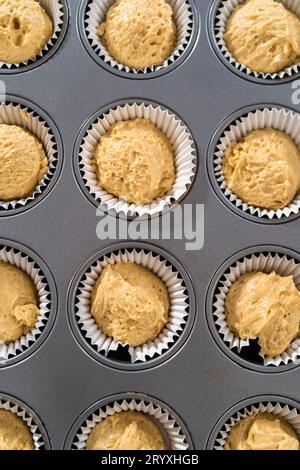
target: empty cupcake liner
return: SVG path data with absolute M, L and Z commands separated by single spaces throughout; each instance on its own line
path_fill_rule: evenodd
M 216 180 L 225 197 L 235 206 L 244 212 L 260 218 L 279 219 L 287 218 L 294 214 L 298 214 L 300 210 L 300 192 L 296 195 L 294 200 L 287 206 L 282 209 L 274 210 L 269 210 L 250 205 L 238 198 L 226 185 L 222 167 L 225 154 L 230 143 L 234 142 L 238 142 L 250 132 L 258 129 L 262 129 L 270 127 L 284 132 L 289 135 L 300 149 L 300 115 L 290 110 L 283 108 L 274 108 L 261 109 L 251 112 L 245 116 L 241 117 L 231 124 L 229 128 L 224 132 L 218 141 L 214 155 L 214 172 Z
M 131 104 L 127 103 L 109 111 L 97 119 L 91 126 L 83 140 L 79 157 L 79 161 L 83 180 L 90 193 L 103 211 L 115 214 L 125 214 L 125 216 L 150 216 L 161 213 L 172 204 L 178 202 L 187 192 L 192 182 L 196 169 L 196 149 L 191 133 L 180 119 L 169 111 L 158 106 L 143 103 L 139 104 L 135 103 Z M 94 152 L 102 137 L 110 128 L 115 123 L 122 121 L 135 119 L 136 118 L 143 118 L 148 119 L 162 131 L 170 141 L 173 146 L 175 155 L 176 177 L 173 187 L 169 193 L 162 198 L 158 198 L 150 204 L 144 205 L 131 204 L 107 192 L 99 186 L 98 179 L 94 163 Z
M 12 401 L 0 396 L 0 409 L 12 412 L 22 419 L 29 429 L 31 433 L 34 444 L 34 449 L 39 450 L 45 446 L 45 443 L 43 439 L 43 436 L 39 428 L 39 425 L 36 423 L 34 418 L 27 409 L 23 408 L 20 404 L 15 403 Z
M 116 401 L 99 409 L 98 411 L 93 413 L 83 424 L 77 432 L 72 444 L 72 449 L 83 450 L 86 448 L 87 441 L 92 430 L 96 425 L 109 416 L 125 411 L 135 411 L 144 413 L 150 417 L 157 421 L 157 425 L 162 429 L 167 437 L 168 443 L 165 444 L 170 445 L 171 450 L 187 450 L 189 447 L 184 434 L 179 424 L 177 423 L 175 418 L 170 415 L 168 411 L 167 411 L 157 404 L 155 404 L 150 401 L 132 399 L 130 400 L 123 399 L 121 402 Z
M 213 315 L 219 334 L 230 349 L 237 348 L 239 352 L 245 347 L 249 346 L 250 341 L 241 339 L 230 330 L 227 324 L 225 310 L 225 304 L 227 295 L 230 288 L 244 273 L 259 272 L 270 273 L 275 272 L 279 275 L 284 276 L 293 276 L 296 287 L 300 290 L 300 264 L 293 259 L 283 255 L 270 253 L 266 254 L 261 253 L 245 257 L 241 259 L 231 266 L 228 272 L 224 273 L 218 283 L 215 298 L 216 299 L 213 305 Z M 286 365 L 291 362 L 295 362 L 300 357 L 300 337 L 295 339 L 284 353 L 276 357 L 264 356 L 261 352 L 260 355 L 264 361 L 265 366 L 273 365 L 274 366 Z
M 41 335 L 50 315 L 50 301 L 48 297 L 50 293 L 49 288 L 45 281 L 45 277 L 41 269 L 27 256 L 21 252 L 9 247 L 2 247 L 0 250 L 0 261 L 8 263 L 21 269 L 31 278 L 35 285 L 38 294 L 40 314 L 38 316 L 36 324 L 32 330 L 15 342 L 5 343 L 0 340 L 0 363 L 3 364 L 11 358 L 20 355 L 32 345 Z
M 235 7 L 245 2 L 245 0 L 226 0 L 221 3 L 219 8 L 217 11 L 215 21 L 215 35 L 219 49 L 228 62 L 238 70 L 250 76 L 254 76 L 256 78 L 271 79 L 273 80 L 278 79 L 282 79 L 286 77 L 290 77 L 300 71 L 300 61 L 292 66 L 288 67 L 277 73 L 267 73 L 257 72 L 238 62 L 235 59 L 229 51 L 226 44 L 224 37 L 227 22 Z M 287 8 L 294 13 L 300 18 L 300 5 L 298 0 L 276 0 L 283 4 Z
M 222 428 L 215 442 L 214 450 L 223 450 L 227 439 L 232 428 L 239 422 L 245 418 L 253 415 L 259 413 L 265 413 L 277 415 L 286 420 L 292 427 L 300 439 L 300 415 L 298 410 L 287 405 L 288 404 L 274 403 L 268 402 L 267 404 L 261 403 L 254 404 L 244 408 L 239 411 L 226 422 Z
M 48 14 L 53 23 L 53 32 L 52 36 L 43 49 L 39 52 L 35 58 L 30 60 L 12 64 L 5 62 L 0 62 L 0 69 L 3 68 L 11 69 L 12 68 L 18 68 L 23 66 L 27 66 L 29 63 L 34 62 L 46 55 L 49 51 L 54 45 L 58 38 L 61 32 L 64 19 L 64 8 L 62 2 L 59 0 L 38 0 L 38 1 Z
M 108 10 L 116 0 L 92 0 L 87 7 L 85 18 L 85 26 L 87 37 L 92 48 L 104 62 L 112 67 L 125 72 L 134 74 L 155 72 L 167 67 L 176 61 L 183 53 L 187 47 L 191 37 L 193 26 L 193 12 L 188 0 L 166 0 L 172 7 L 174 14 L 174 18 L 177 28 L 177 39 L 174 51 L 164 62 L 161 66 L 153 66 L 142 69 L 136 69 L 128 67 L 115 61 L 111 56 L 97 33 L 98 26 L 105 21 Z
M 141 360 L 143 363 L 157 354 L 162 355 L 164 351 L 168 350 L 183 331 L 187 321 L 189 303 L 188 297 L 185 293 L 186 288 L 183 280 L 177 271 L 165 260 L 158 255 L 142 250 L 133 249 L 131 250 L 120 250 L 116 252 L 109 253 L 96 263 L 89 268 L 80 282 L 79 292 L 75 299 L 76 315 L 76 319 L 84 336 L 89 343 L 94 346 L 99 353 L 103 353 L 107 356 L 111 352 L 117 350 L 119 346 L 127 346 L 129 345 L 118 342 L 102 333 L 90 311 L 90 299 L 92 290 L 102 271 L 106 266 L 115 264 L 119 262 L 133 262 L 141 265 L 149 269 L 161 279 L 165 284 L 168 290 L 170 303 L 169 321 L 157 338 L 139 347 L 129 347 L 129 354 L 131 358 L 131 364 Z
M 32 201 L 41 194 L 49 183 L 54 174 L 57 163 L 57 151 L 55 139 L 49 126 L 37 113 L 22 105 L 14 103 L 0 103 L 0 124 L 15 125 L 19 126 L 33 134 L 43 145 L 48 161 L 48 171 L 40 181 L 31 195 L 25 198 L 8 201 L 0 200 L 0 210 L 12 210 L 23 206 Z

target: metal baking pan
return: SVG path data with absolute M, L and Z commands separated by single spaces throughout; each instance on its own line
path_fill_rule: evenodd
M 95 406 L 121 394 L 143 394 L 163 404 L 176 415 L 187 431 L 190 448 L 200 449 L 213 446 L 212 441 L 222 426 L 229 410 L 236 411 L 237 404 L 259 396 L 276 396 L 300 408 L 298 365 L 267 369 L 253 363 L 251 355 L 241 358 L 221 347 L 211 320 L 211 299 L 218 274 L 237 253 L 261 246 L 266 252 L 277 247 L 288 256 L 300 251 L 299 238 L 300 218 L 292 217 L 274 224 L 243 215 L 219 194 L 214 182 L 211 167 L 211 150 L 219 129 L 225 129 L 233 115 L 241 115 L 244 109 L 258 108 L 265 104 L 290 108 L 297 112 L 300 108 L 292 100 L 294 91 L 291 80 L 276 81 L 276 88 L 269 80 L 255 81 L 235 72 L 219 56 L 213 39 L 214 15 L 220 0 L 190 0 L 194 21 L 190 44 L 176 64 L 158 73 L 150 73 L 138 80 L 132 74 L 120 73 L 101 61 L 89 47 L 83 25 L 87 1 L 68 0 L 63 2 L 66 16 L 62 34 L 56 47 L 46 59 L 19 70 L 0 70 L 0 80 L 5 83 L 7 95 L 41 113 L 53 128 L 57 139 L 58 165 L 50 186 L 36 202 L 16 211 L 0 211 L 0 242 L 16 248 L 30 255 L 41 267 L 50 284 L 52 308 L 51 321 L 43 333 L 41 340 L 11 362 L 0 364 L 0 395 L 14 397 L 33 411 L 43 425 L 52 450 L 71 446 L 70 437 L 79 418 L 95 410 Z M 204 247 L 196 251 L 186 250 L 186 240 L 147 237 L 137 242 L 127 239 L 102 240 L 97 237 L 96 230 L 99 219 L 94 202 L 87 197 L 78 181 L 76 144 L 84 125 L 97 113 L 114 102 L 135 101 L 153 102 L 174 111 L 190 130 L 197 148 L 197 172 L 192 186 L 180 204 L 204 204 Z M 124 364 L 124 357 L 104 358 L 84 343 L 72 319 L 72 296 L 81 272 L 87 262 L 117 248 L 132 248 L 136 246 L 156 251 L 180 269 L 190 295 L 190 318 L 184 334 L 165 355 L 148 362 L 147 366 Z

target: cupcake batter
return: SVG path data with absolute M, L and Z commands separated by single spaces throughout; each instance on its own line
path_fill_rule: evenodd
M 91 312 L 102 332 L 106 335 L 112 337 L 116 340 L 134 347 L 142 345 L 156 338 L 168 322 L 170 304 L 168 292 L 164 283 L 151 271 L 138 264 L 121 262 L 113 265 L 108 265 L 102 272 L 92 291 L 91 302 Z
M 53 25 L 51 20 L 46 12 L 36 0 L 1 0 L 0 5 L 0 61 L 12 64 L 24 62 L 35 58 L 44 47 L 50 39 L 53 33 Z
M 225 305 L 226 317 L 229 329 L 242 339 L 254 339 L 258 338 L 262 353 L 268 356 L 275 357 L 282 354 L 299 334 L 300 326 L 300 294 L 294 283 L 292 276 L 284 277 L 280 276 L 274 272 L 270 274 L 266 274 L 262 272 L 252 272 L 244 275 L 235 282 L 230 288 L 226 298 Z
M 224 38 L 228 49 L 236 61 L 246 66 L 255 72 L 270 73 L 274 73 L 279 72 L 297 63 L 300 59 L 300 19 L 280 2 L 272 0 L 249 0 L 236 7 L 227 22 Z
M 24 421 L 13 412 L 1 409 L 0 412 L 0 451 L 21 450 L 21 451 L 28 450 L 34 450 L 34 445 L 32 436 L 28 427 Z
M 159 66 L 169 57 L 175 48 L 176 36 L 176 28 L 173 18 L 173 14 L 172 7 L 164 0 L 117 0 L 109 9 L 107 14 L 106 21 L 99 26 L 98 33 L 112 57 L 119 63 L 126 66 L 137 69 L 143 69 L 149 66 Z
M 223 172 L 226 186 L 237 196 L 247 204 L 270 210 L 274 210 L 281 209 L 288 205 L 292 202 L 300 188 L 300 151 L 292 139 L 286 133 L 270 128 L 266 128 L 253 131 L 249 133 L 239 142 L 234 142 L 229 145 L 226 151 L 223 162 Z
M 39 181 L 43 178 L 48 169 L 48 161 L 43 146 L 36 137 L 18 126 L 2 124 L 0 127 L 0 199 L 6 201 L 28 197 L 34 190 Z
M 89 450 L 165 450 L 164 440 L 159 429 L 151 419 L 143 413 L 139 412 L 126 411 L 118 413 L 108 417 L 96 425 L 94 429 L 92 430 L 88 439 L 86 449 Z
M 133 120 L 116 122 L 102 138 L 95 150 L 95 162 L 100 186 L 112 195 L 125 199 L 128 203 L 141 204 L 150 204 L 155 200 L 164 196 L 172 189 L 175 179 L 175 161 L 172 145 L 164 134 L 149 120 L 137 118 Z
M 228 437 L 224 446 L 225 450 L 300 450 L 299 440 L 295 432 L 289 423 L 278 415 L 265 413 L 258 413 L 244 418 L 233 427 Z
M 36 323 L 39 313 L 37 292 L 34 284 L 30 277 L 20 269 L 7 263 L 0 261 L 0 342 L 9 343 L 17 340 L 23 335 L 32 330 Z

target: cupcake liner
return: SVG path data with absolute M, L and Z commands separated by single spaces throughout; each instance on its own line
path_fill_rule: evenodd
M 58 38 L 61 32 L 64 19 L 64 10 L 63 5 L 60 0 L 38 0 L 38 1 L 48 14 L 53 23 L 53 33 L 50 39 L 41 51 L 37 55 L 34 59 L 32 59 L 18 63 L 11 64 L 6 62 L 0 62 L 0 68 L 8 68 L 8 69 L 21 67 L 26 66 L 30 63 L 35 62 L 39 59 L 46 55 L 49 51 L 54 45 Z
M 274 272 L 282 276 L 293 276 L 296 287 L 300 290 L 300 264 L 293 259 L 283 255 L 270 253 L 266 254 L 261 254 L 263 253 L 245 257 L 233 264 L 227 272 L 220 279 L 217 286 L 213 311 L 213 316 L 218 329 L 219 334 L 230 349 L 237 348 L 239 352 L 245 347 L 249 346 L 250 341 L 241 339 L 230 330 L 227 324 L 225 312 L 225 305 L 226 297 L 230 288 L 240 277 L 246 273 L 256 272 L 260 271 L 268 274 Z M 286 365 L 291 362 L 295 362 L 300 357 L 300 338 L 296 338 L 284 353 L 274 358 L 260 354 L 264 361 L 264 366 L 275 366 Z
M 238 198 L 226 185 L 222 166 L 226 150 L 231 142 L 238 142 L 250 132 L 259 129 L 263 129 L 269 127 L 282 131 L 289 135 L 300 149 L 300 115 L 292 111 L 282 108 L 264 108 L 247 114 L 241 117 L 231 124 L 229 128 L 223 133 L 218 142 L 214 156 L 214 172 L 216 180 L 220 188 L 227 199 L 238 208 L 244 212 L 260 218 L 277 219 L 282 219 L 299 213 L 300 209 L 300 192 L 298 192 L 293 201 L 287 206 L 282 209 L 272 210 L 263 209 L 256 206 L 250 205 Z
M 128 351 L 131 358 L 131 364 L 139 361 L 144 362 L 156 355 L 161 355 L 171 346 L 184 330 L 187 320 L 189 303 L 188 302 L 188 297 L 185 293 L 186 288 L 183 280 L 170 264 L 159 256 L 153 253 L 135 249 L 129 250 L 122 250 L 110 253 L 89 268 L 80 282 L 79 292 L 75 299 L 76 315 L 76 319 L 84 336 L 88 342 L 94 346 L 99 353 L 103 353 L 107 356 L 112 351 L 116 351 L 119 346 L 129 346 L 126 344 L 118 342 L 102 333 L 90 311 L 90 298 L 92 290 L 103 269 L 107 266 L 115 264 L 119 262 L 134 262 L 147 268 L 159 277 L 165 284 L 168 290 L 170 301 L 169 321 L 157 338 L 139 347 L 129 347 Z
M 135 103 L 131 104 L 127 103 L 109 111 L 97 119 L 92 125 L 84 138 L 81 146 L 80 159 L 80 166 L 84 183 L 93 197 L 99 204 L 100 209 L 106 212 L 122 213 L 126 216 L 150 216 L 160 213 L 172 204 L 178 202 L 187 192 L 192 182 L 196 168 L 196 151 L 194 142 L 191 134 L 182 121 L 175 115 L 164 109 L 159 106 Z M 134 118 L 143 118 L 148 119 L 162 131 L 170 141 L 173 146 L 175 154 L 176 178 L 174 185 L 170 192 L 162 198 L 158 198 L 150 204 L 144 205 L 131 204 L 107 192 L 99 186 L 94 163 L 94 152 L 102 137 L 109 129 L 112 125 L 120 121 L 136 119 Z
M 222 428 L 215 443 L 213 450 L 224 450 L 224 446 L 230 432 L 233 427 L 239 422 L 243 419 L 254 414 L 261 413 L 267 413 L 277 415 L 286 420 L 292 427 L 300 439 L 300 415 L 298 410 L 287 405 L 288 404 L 274 403 L 268 402 L 267 404 L 261 403 L 254 404 L 244 408 L 239 411 L 226 422 Z
M 229 51 L 225 42 L 224 37 L 227 22 L 235 7 L 245 2 L 245 0 L 226 0 L 221 3 L 219 8 L 217 11 L 215 21 L 215 35 L 219 49 L 223 55 L 230 64 L 235 66 L 236 69 L 250 76 L 254 76 L 256 78 L 271 79 L 273 80 L 278 79 L 282 79 L 286 77 L 290 77 L 300 71 L 300 61 L 292 66 L 288 67 L 277 73 L 266 73 L 253 71 L 251 69 L 235 60 L 235 59 Z M 283 4 L 287 8 L 294 13 L 300 18 L 300 5 L 298 0 L 276 0 Z
M 27 409 L 23 408 L 20 404 L 15 403 L 12 401 L 0 396 L 0 409 L 12 412 L 22 419 L 29 429 L 32 435 L 35 450 L 39 450 L 45 447 L 45 443 L 43 439 L 43 436 L 41 432 L 37 423 L 36 423 L 34 418 Z
M 31 346 L 41 335 L 50 315 L 50 301 L 48 297 L 50 293 L 48 286 L 45 281 L 45 277 L 41 269 L 36 264 L 36 263 L 23 253 L 7 246 L 0 249 L 0 261 L 8 263 L 21 269 L 31 278 L 35 285 L 38 294 L 40 314 L 38 316 L 36 324 L 32 330 L 25 335 L 24 335 L 16 341 L 5 344 L 4 342 L 0 341 L 0 364 L 5 364 L 10 358 L 15 357 L 21 354 Z
M 112 67 L 125 72 L 134 74 L 155 72 L 167 67 L 176 61 L 183 53 L 187 47 L 191 37 L 193 26 L 193 12 L 188 0 L 166 0 L 172 6 L 174 14 L 174 18 L 177 28 L 177 39 L 174 51 L 164 62 L 161 66 L 153 66 L 142 69 L 135 69 L 116 62 L 110 55 L 97 33 L 97 29 L 100 24 L 105 21 L 108 10 L 116 0 L 92 0 L 87 7 L 85 18 L 85 27 L 88 40 L 93 49 L 104 62 Z
M 48 171 L 40 181 L 31 195 L 25 198 L 15 200 L 7 201 L 0 200 L 0 210 L 10 210 L 15 209 L 19 206 L 23 206 L 32 201 L 43 192 L 45 188 L 49 183 L 55 172 L 57 161 L 57 151 L 55 139 L 48 124 L 32 110 L 22 105 L 14 103 L 0 103 L 0 124 L 15 125 L 20 126 L 34 135 L 43 144 L 48 160 Z
M 72 449 L 85 450 L 89 435 L 93 428 L 104 419 L 115 414 L 124 411 L 133 411 L 142 412 L 150 416 L 156 420 L 158 425 L 167 437 L 168 443 L 172 450 L 187 450 L 189 447 L 184 434 L 180 426 L 172 416 L 167 411 L 157 404 L 151 403 L 151 401 L 139 400 L 132 399 L 128 400 L 125 399 L 120 402 L 116 401 L 99 409 L 98 411 L 93 413 L 81 426 L 77 432 L 72 444 Z

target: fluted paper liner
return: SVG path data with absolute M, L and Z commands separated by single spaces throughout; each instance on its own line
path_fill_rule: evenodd
M 226 44 L 224 37 L 227 22 L 235 7 L 245 2 L 245 0 L 227 0 L 222 2 L 216 14 L 215 25 L 215 34 L 218 46 L 223 55 L 230 64 L 234 65 L 236 69 L 248 75 L 254 76 L 255 78 L 272 79 L 282 79 L 293 75 L 299 72 L 300 68 L 300 61 L 293 65 L 282 70 L 282 71 L 275 73 L 268 73 L 258 72 L 251 69 L 235 60 L 235 59 L 229 51 Z M 276 0 L 283 4 L 288 9 L 294 13 L 300 18 L 300 5 L 298 0 Z
M 38 297 L 38 305 L 40 312 L 35 325 L 31 331 L 24 335 L 14 342 L 6 343 L 0 342 L 0 363 L 3 364 L 11 358 L 17 356 L 27 350 L 41 335 L 50 315 L 50 301 L 47 297 L 50 293 L 48 285 L 45 282 L 45 276 L 40 268 L 23 253 L 10 247 L 2 247 L 0 250 L 0 261 L 8 263 L 19 268 L 27 274 L 31 278 L 35 285 Z
M 45 445 L 42 434 L 37 423 L 35 421 L 34 417 L 30 413 L 30 411 L 18 404 L 12 401 L 0 396 L 0 409 L 4 410 L 9 411 L 15 414 L 24 421 L 28 428 L 31 433 L 34 445 L 34 450 L 38 450 Z
M 223 450 L 227 439 L 232 428 L 239 422 L 243 419 L 254 414 L 261 413 L 265 413 L 277 415 L 282 418 L 286 420 L 291 426 L 294 430 L 299 438 L 300 440 L 300 415 L 298 410 L 287 405 L 282 403 L 274 403 L 268 402 L 267 404 L 261 403 L 250 405 L 244 408 L 239 411 L 232 417 L 228 420 L 222 428 L 219 434 L 220 437 L 215 440 L 214 450 Z
M 109 111 L 94 122 L 84 138 L 81 147 L 80 158 L 80 164 L 83 174 L 83 180 L 90 193 L 99 204 L 99 207 L 106 211 L 129 216 L 137 215 L 141 217 L 144 216 L 151 216 L 162 212 L 172 204 L 178 202 L 187 192 L 192 182 L 195 173 L 196 165 L 196 151 L 194 142 L 191 134 L 182 121 L 168 110 L 164 109 L 157 105 L 153 105 L 139 104 L 135 103 L 133 104 L 125 104 Z M 110 128 L 114 124 L 121 121 L 134 119 L 136 118 L 143 118 L 148 119 L 164 133 L 171 143 L 173 147 L 175 156 L 176 178 L 173 187 L 170 192 L 161 198 L 156 199 L 150 204 L 143 205 L 131 204 L 109 193 L 100 187 L 94 163 L 94 152 L 102 137 Z
M 24 206 L 40 195 L 49 183 L 55 171 L 57 162 L 57 154 L 55 138 L 48 124 L 35 112 L 22 105 L 14 103 L 0 103 L 0 124 L 15 125 L 19 126 L 33 134 L 43 145 L 48 161 L 48 169 L 46 173 L 38 183 L 31 195 L 25 198 L 8 201 L 0 200 L 0 209 L 5 210 L 9 210 Z
M 244 212 L 260 218 L 266 217 L 271 220 L 275 218 L 280 219 L 299 213 L 300 207 L 300 192 L 298 192 L 293 201 L 287 206 L 281 209 L 273 210 L 269 210 L 250 205 L 238 198 L 226 185 L 222 166 L 226 151 L 230 143 L 234 142 L 238 142 L 250 132 L 256 130 L 270 127 L 284 132 L 290 136 L 300 150 L 300 115 L 284 108 L 266 108 L 251 112 L 246 115 L 239 118 L 223 133 L 219 140 L 215 151 L 214 160 L 214 171 L 216 180 L 225 196 L 231 203 Z
M 46 55 L 48 52 L 54 45 L 57 40 L 62 28 L 64 17 L 63 5 L 60 0 L 38 0 L 38 1 L 47 13 L 52 21 L 53 25 L 53 33 L 50 39 L 41 51 L 37 55 L 35 58 L 19 63 L 15 63 L 13 64 L 5 62 L 0 62 L 0 69 L 4 67 L 9 69 L 13 68 L 17 68 L 28 65 L 29 63 L 34 62 Z
M 180 426 L 177 422 L 175 418 L 170 415 L 167 411 L 160 406 L 149 401 L 132 399 L 128 400 L 124 399 L 121 403 L 116 401 L 99 409 L 98 412 L 94 412 L 91 417 L 88 418 L 79 429 L 72 444 L 72 448 L 79 450 L 85 450 L 89 435 L 94 427 L 104 419 L 117 413 L 124 411 L 133 411 L 142 412 L 156 420 L 159 427 L 163 429 L 167 436 L 171 450 L 187 450 L 189 447 L 186 441 L 186 438 Z
M 147 253 L 143 250 L 131 249 L 133 250 L 120 250 L 115 253 L 110 253 L 89 268 L 80 282 L 83 286 L 78 289 L 80 293 L 76 296 L 76 319 L 86 340 L 96 348 L 98 352 L 107 355 L 112 351 L 116 351 L 119 346 L 128 346 L 102 333 L 90 311 L 91 307 L 90 299 L 92 290 L 102 271 L 106 266 L 122 262 L 133 262 L 141 265 L 150 270 L 164 282 L 168 290 L 170 303 L 169 319 L 167 324 L 157 338 L 139 347 L 129 347 L 129 352 L 132 364 L 138 361 L 146 362 L 147 358 L 151 358 L 156 354 L 161 355 L 170 347 L 181 334 L 186 324 L 188 314 L 187 310 L 189 305 L 187 296 L 185 292 L 186 287 L 183 280 L 170 264 L 160 256 L 151 252 Z
M 144 73 L 154 72 L 167 67 L 173 63 L 183 54 L 189 43 L 191 37 L 193 25 L 193 13 L 188 0 L 167 0 L 174 12 L 174 19 L 177 29 L 177 38 L 174 50 L 170 56 L 166 59 L 162 65 L 158 66 L 151 66 L 144 69 L 134 69 L 119 63 L 111 56 L 98 34 L 97 31 L 98 26 L 105 21 L 108 10 L 116 0 L 92 0 L 88 5 L 85 18 L 85 25 L 87 36 L 92 48 L 99 56 L 106 63 L 120 71 L 130 72 L 136 74 L 143 72 Z
M 226 297 L 230 288 L 240 277 L 246 273 L 257 272 L 263 272 L 268 274 L 274 272 L 281 276 L 292 276 L 296 286 L 300 291 L 300 264 L 293 259 L 289 259 L 285 255 L 268 253 L 270 254 L 255 254 L 245 257 L 233 264 L 227 272 L 223 274 L 218 283 L 216 291 L 218 292 L 215 296 L 215 301 L 213 307 L 213 314 L 220 336 L 230 349 L 237 348 L 239 353 L 243 347 L 249 346 L 250 340 L 243 340 L 234 334 L 229 328 L 226 320 L 225 307 Z M 300 357 L 300 337 L 295 339 L 284 353 L 276 357 L 264 356 L 261 352 L 260 355 L 264 361 L 265 366 L 273 365 L 274 366 L 286 365 L 291 362 L 295 362 Z

